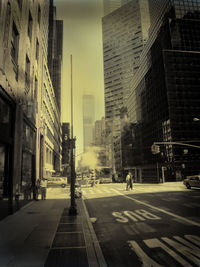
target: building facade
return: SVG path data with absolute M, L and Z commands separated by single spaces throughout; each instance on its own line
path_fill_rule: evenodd
M 135 1 L 130 1 L 111 13 L 103 17 L 102 21 L 103 37 L 103 48 L 104 72 L 105 109 L 106 129 L 107 135 L 112 135 L 106 140 L 111 140 L 112 143 L 106 147 L 114 147 L 114 143 L 120 135 L 121 125 L 120 119 L 121 109 L 126 106 L 126 101 L 129 95 L 130 91 L 129 83 L 139 67 L 141 54 L 148 38 L 148 31 L 150 23 L 149 8 L 148 1 L 139 0 Z M 109 155 L 113 160 L 112 164 L 114 173 L 115 171 L 115 164 L 114 159 L 117 157 Z M 120 150 L 117 154 L 121 154 Z
M 61 148 L 58 143 L 61 139 L 60 114 L 58 109 L 52 84 L 47 65 L 48 45 L 48 35 L 49 1 L 45 0 L 27 1 L 10 1 L 5 0 L 0 2 L 0 124 L 2 130 L 0 134 L 0 199 L 4 200 L 0 205 L 8 201 L 9 212 L 11 213 L 21 206 L 24 200 L 28 200 L 34 197 L 34 193 L 33 189 L 36 181 L 39 177 L 46 177 L 46 173 L 47 167 L 55 172 L 59 167 Z M 46 150 L 50 147 L 49 151 Z
M 43 106 L 42 104 L 43 111 L 42 109 L 43 119 L 43 125 L 45 130 L 44 147 L 44 160 L 43 177 L 48 178 L 55 174 L 60 172 L 61 164 L 61 160 L 62 146 L 61 148 L 62 140 L 62 132 L 60 118 L 60 112 L 57 103 L 53 86 L 51 80 L 47 65 L 44 61 L 43 70 L 43 91 L 42 89 L 43 95 L 42 100 Z
M 83 139 L 84 153 L 87 149 L 87 147 L 93 145 L 94 139 L 94 111 L 95 113 L 94 105 L 94 96 L 92 95 L 83 95 L 82 103 L 83 107 Z
M 134 74 L 137 70 L 139 66 L 141 52 L 148 37 L 149 16 L 148 7 L 148 1 L 141 1 L 132 1 L 106 16 L 102 18 L 103 40 L 104 75 L 105 105 L 105 118 L 110 119 L 116 116 L 120 117 L 120 110 L 124 105 L 129 94 L 129 83 Z
M 198 145 L 200 138 L 200 125 L 194 122 L 194 118 L 199 116 L 199 106 L 200 102 L 199 89 L 199 56 L 200 44 L 199 40 L 200 22 L 200 3 L 197 1 L 167 1 L 162 10 L 159 5 L 160 20 L 154 15 L 154 21 L 159 21 L 160 28 L 156 22 L 151 28 L 151 35 L 145 47 L 141 57 L 141 65 L 130 85 L 132 91 L 127 102 L 129 117 L 131 122 L 135 124 L 133 145 L 134 149 L 134 164 L 138 180 L 146 182 L 151 181 L 157 182 L 183 179 L 185 175 L 199 172 L 198 168 L 200 159 L 200 150 L 198 149 L 182 145 L 173 145 L 169 143 L 170 142 L 179 142 Z M 153 155 L 151 151 L 151 145 L 155 142 L 168 142 L 168 144 L 160 146 L 160 154 Z
M 94 145 L 98 146 L 102 146 L 105 145 L 105 119 L 104 117 L 100 120 L 95 121 L 94 128 Z
M 105 16 L 111 13 L 115 10 L 121 7 L 122 5 L 127 3 L 131 1 L 132 0 L 104 0 L 103 2 L 104 12 L 104 16 Z
M 39 172 L 39 161 L 36 154 L 39 153 L 39 149 L 36 145 L 39 136 L 38 131 L 42 133 L 41 107 L 42 59 L 43 55 L 42 50 L 46 25 L 46 8 L 48 8 L 47 1 L 38 1 L 33 3 L 28 1 L 1 1 L 0 6 L 0 101 L 1 116 L 0 123 L 2 128 L 0 140 L 0 155 L 1 161 L 0 166 L 0 195 L 1 199 L 9 199 L 9 205 L 11 213 L 15 208 L 16 201 L 25 190 L 28 185 L 33 185 Z M 48 20 L 47 22 L 47 30 L 48 28 Z

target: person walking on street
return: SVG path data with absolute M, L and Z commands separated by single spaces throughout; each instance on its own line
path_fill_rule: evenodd
M 128 192 L 130 185 L 131 173 L 129 172 L 126 177 L 126 189 Z
M 34 200 L 38 201 L 39 199 L 38 198 L 40 187 L 40 179 L 37 179 L 35 183 L 34 187 L 33 191 L 34 189 Z
M 46 195 L 47 185 L 47 179 L 43 178 L 42 178 L 40 182 L 41 195 L 41 199 L 44 200 L 46 199 Z

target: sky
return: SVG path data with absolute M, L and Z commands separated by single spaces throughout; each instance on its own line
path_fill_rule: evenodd
M 70 55 L 72 55 L 72 72 L 73 104 L 73 135 L 76 136 L 76 155 L 82 153 L 83 149 L 83 133 L 82 100 L 82 94 L 91 94 L 95 96 L 95 120 L 99 120 L 103 117 L 105 112 L 104 105 L 104 92 L 103 69 L 103 59 L 102 36 L 102 32 L 101 19 L 103 15 L 103 0 L 54 0 L 54 4 L 56 7 L 56 18 L 62 20 L 63 20 L 63 46 L 62 91 L 62 107 L 61 118 L 62 122 L 71 122 L 71 72 Z

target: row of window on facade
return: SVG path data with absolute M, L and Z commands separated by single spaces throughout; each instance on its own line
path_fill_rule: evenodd
M 18 79 L 18 61 L 19 41 L 19 32 L 17 29 L 17 27 L 14 21 L 13 20 L 12 29 L 11 48 L 11 55 L 13 64 L 13 68 L 15 72 L 16 75 L 16 79 Z M 29 55 L 26 55 L 26 59 L 25 76 L 25 83 L 26 85 L 25 94 L 27 94 L 29 90 L 30 84 L 30 60 L 28 56 Z M 30 12 L 29 11 L 28 24 L 27 33 L 29 37 L 29 38 L 31 42 L 32 36 L 32 26 L 33 22 L 32 17 Z M 36 40 L 36 46 L 35 57 L 38 62 L 39 59 L 39 42 L 37 37 Z M 41 14 L 40 7 L 38 7 L 38 23 L 40 26 L 40 20 Z
M 53 164 L 53 151 L 52 151 L 48 148 L 46 148 L 46 163 L 51 164 Z

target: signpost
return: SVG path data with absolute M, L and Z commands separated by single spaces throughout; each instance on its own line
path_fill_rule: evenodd
M 75 138 L 73 138 L 73 97 L 72 80 L 72 54 L 71 57 L 71 131 L 70 148 L 71 153 L 70 156 L 71 174 L 71 188 L 70 186 L 71 192 L 71 205 L 69 209 L 69 215 L 77 215 L 77 210 L 75 200 L 75 167 L 74 156 L 75 142 Z

